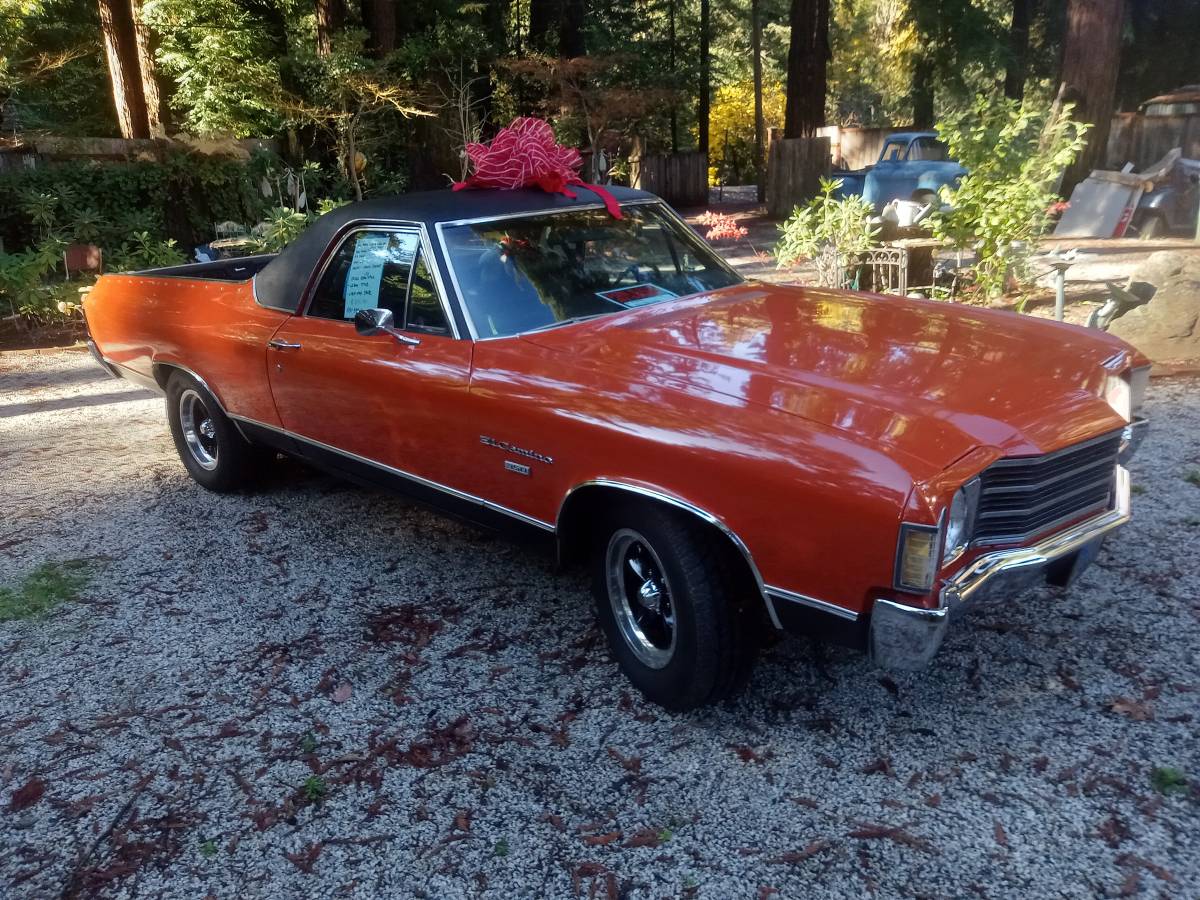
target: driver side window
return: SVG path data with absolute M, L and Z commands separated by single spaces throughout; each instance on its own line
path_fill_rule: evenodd
M 314 293 L 308 309 L 307 315 L 349 321 L 362 309 L 379 308 L 391 311 L 397 328 L 435 334 L 450 334 L 437 290 L 421 250 L 420 235 L 414 231 L 359 230 L 345 238 L 331 259 Z

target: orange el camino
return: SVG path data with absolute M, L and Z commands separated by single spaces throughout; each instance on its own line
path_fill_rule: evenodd
M 678 710 L 713 702 L 733 692 L 749 673 L 763 627 L 820 635 L 864 648 L 884 667 L 919 668 L 929 663 L 959 612 L 977 602 L 1009 600 L 1034 582 L 1068 583 L 1093 561 L 1104 538 L 1129 520 L 1129 476 L 1123 465 L 1145 431 L 1140 409 L 1149 363 L 1130 346 L 1104 333 L 1004 313 L 928 301 L 744 281 L 654 195 L 614 188 L 623 216 L 615 218 L 585 190 L 575 199 L 533 190 L 434 191 L 352 204 L 325 215 L 282 253 L 102 277 L 84 303 L 92 350 L 110 372 L 164 392 L 169 425 L 184 466 L 200 485 L 219 492 L 253 487 L 256 467 L 280 451 L 354 478 L 392 487 L 491 527 L 545 537 L 563 562 L 584 561 L 593 569 L 597 613 L 621 669 L 649 699 Z

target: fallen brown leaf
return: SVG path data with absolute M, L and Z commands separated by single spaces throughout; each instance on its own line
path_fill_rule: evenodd
M 628 848 L 645 847 L 658 847 L 661 842 L 658 829 L 647 827 L 641 829 L 633 834 L 623 845 Z
M 788 852 L 767 860 L 768 863 L 781 864 L 795 864 L 806 860 L 822 852 L 831 846 L 829 841 L 821 839 L 812 842 L 802 850 Z
M 1153 719 L 1153 710 L 1150 704 L 1128 698 L 1120 697 L 1112 701 L 1108 706 L 1112 711 L 1136 721 L 1147 721 Z
M 285 857 L 305 873 L 311 873 L 315 864 L 321 853 L 323 846 L 321 842 L 316 842 L 296 853 L 284 853 Z
M 593 846 L 601 846 L 609 844 L 622 838 L 622 831 L 614 831 L 605 834 L 595 835 L 588 835 L 583 838 L 584 843 Z
M 46 782 L 38 777 L 33 777 L 23 786 L 15 791 L 11 796 L 8 809 L 13 812 L 21 811 L 37 803 L 45 793 Z

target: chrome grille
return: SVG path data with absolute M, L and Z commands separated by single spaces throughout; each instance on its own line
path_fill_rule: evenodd
M 992 543 L 1020 541 L 1045 531 L 1057 524 L 1092 511 L 1100 511 L 1110 507 L 1122 432 L 1118 431 L 1043 456 L 1002 459 L 994 463 L 980 474 L 981 490 L 973 537 L 975 543 Z

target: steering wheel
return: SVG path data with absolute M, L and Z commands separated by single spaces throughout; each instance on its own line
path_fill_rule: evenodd
M 625 279 L 627 275 L 632 276 L 632 283 L 637 284 L 651 279 L 642 277 L 642 266 L 636 263 L 632 263 L 623 270 L 618 275 L 612 283 L 613 286 L 620 285 Z M 660 281 L 662 280 L 662 275 L 658 265 L 650 264 L 644 268 L 653 273 L 653 279 Z

